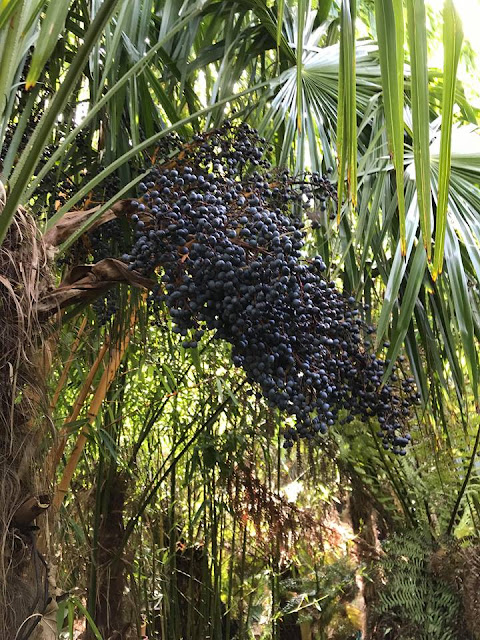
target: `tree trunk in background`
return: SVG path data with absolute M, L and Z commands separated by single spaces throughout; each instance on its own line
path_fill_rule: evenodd
M 369 580 L 363 580 L 363 597 L 365 605 L 365 628 L 363 634 L 364 638 L 371 638 L 374 627 L 374 611 L 377 595 L 377 575 L 372 562 L 377 558 L 380 545 L 377 530 L 376 513 L 369 497 L 364 490 L 360 481 L 353 476 L 351 483 L 352 489 L 349 507 L 353 531 L 357 536 L 357 546 L 359 558 L 369 567 Z
M 127 620 L 125 614 L 125 595 L 126 580 L 124 554 L 121 549 L 124 533 L 124 511 L 127 486 L 126 476 L 116 469 L 112 473 L 108 474 L 106 484 L 101 490 L 102 511 L 100 519 L 96 549 L 96 562 L 92 564 L 91 571 L 95 573 L 95 594 L 89 594 L 89 598 L 95 596 L 95 608 L 94 619 L 103 639 L 122 640 L 128 639 L 132 621 Z M 87 638 L 94 638 L 94 634 L 90 632 Z

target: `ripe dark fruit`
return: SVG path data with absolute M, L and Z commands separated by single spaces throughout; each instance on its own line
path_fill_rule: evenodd
M 408 418 L 403 409 L 416 401 L 412 386 L 381 385 L 386 363 L 367 351 L 361 334 L 371 332 L 360 320 L 354 297 L 343 296 L 332 282 L 324 281 L 325 264 L 320 255 L 308 260 L 301 257 L 304 240 L 303 226 L 299 212 L 313 200 L 322 202 L 335 197 L 334 188 L 326 177 L 315 174 L 297 177 L 284 172 L 273 175 L 260 149 L 264 146 L 254 130 L 243 124 L 236 128 L 226 122 L 220 129 L 198 136 L 165 166 L 157 167 L 139 188 L 139 198 L 131 203 L 131 221 L 135 224 L 134 245 L 122 258 L 131 269 L 159 280 L 148 301 L 153 311 L 166 305 L 186 348 L 196 347 L 205 330 L 215 331 L 215 335 L 232 344 L 232 363 L 244 369 L 250 382 L 259 386 L 268 403 L 295 418 L 295 426 L 286 429 L 284 446 L 289 449 L 298 438 L 313 439 L 340 420 L 348 423 L 355 417 L 365 420 L 378 418 L 384 447 L 402 455 L 410 437 L 400 435 Z

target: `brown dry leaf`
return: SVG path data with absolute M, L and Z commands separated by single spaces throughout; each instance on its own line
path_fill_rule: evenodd
M 58 633 L 57 631 L 58 627 L 57 623 L 58 605 L 54 597 L 51 599 L 47 606 L 45 611 L 42 616 L 39 624 L 35 629 L 32 640 L 58 640 Z
M 92 209 L 75 211 L 71 211 L 65 214 L 44 236 L 44 242 L 50 248 L 55 248 L 67 240 L 85 221 L 99 210 L 100 204 Z M 128 200 L 123 200 L 116 203 L 101 215 L 90 228 L 91 230 L 113 219 L 125 211 L 130 201 Z
M 67 275 L 58 288 L 52 291 L 41 300 L 37 308 L 39 313 L 43 315 L 50 315 L 68 306 L 91 301 L 117 283 L 124 283 L 141 288 L 150 289 L 155 283 L 151 280 L 142 276 L 136 272 L 130 271 L 125 263 L 112 258 L 107 258 L 93 265 L 83 265 L 74 267 Z

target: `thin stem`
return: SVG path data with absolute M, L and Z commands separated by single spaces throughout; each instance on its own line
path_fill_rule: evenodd
M 477 432 L 475 441 L 470 459 L 469 465 L 461 488 L 458 494 L 450 519 L 446 532 L 449 537 L 452 531 L 457 513 L 466 490 L 473 468 L 479 444 L 480 444 L 480 427 L 479 425 Z

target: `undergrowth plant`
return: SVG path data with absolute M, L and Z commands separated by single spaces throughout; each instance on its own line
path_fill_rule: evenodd
M 403 534 L 397 533 L 389 537 L 382 547 L 383 555 L 377 567 L 380 581 L 378 603 L 376 610 L 376 620 L 375 638 L 397 638 L 403 640 L 426 640 L 434 637 L 443 640 L 457 640 L 468 637 L 466 629 L 459 626 L 460 612 L 462 604 L 458 592 L 449 584 L 434 574 L 430 564 L 433 551 L 432 546 L 426 539 L 408 532 Z

